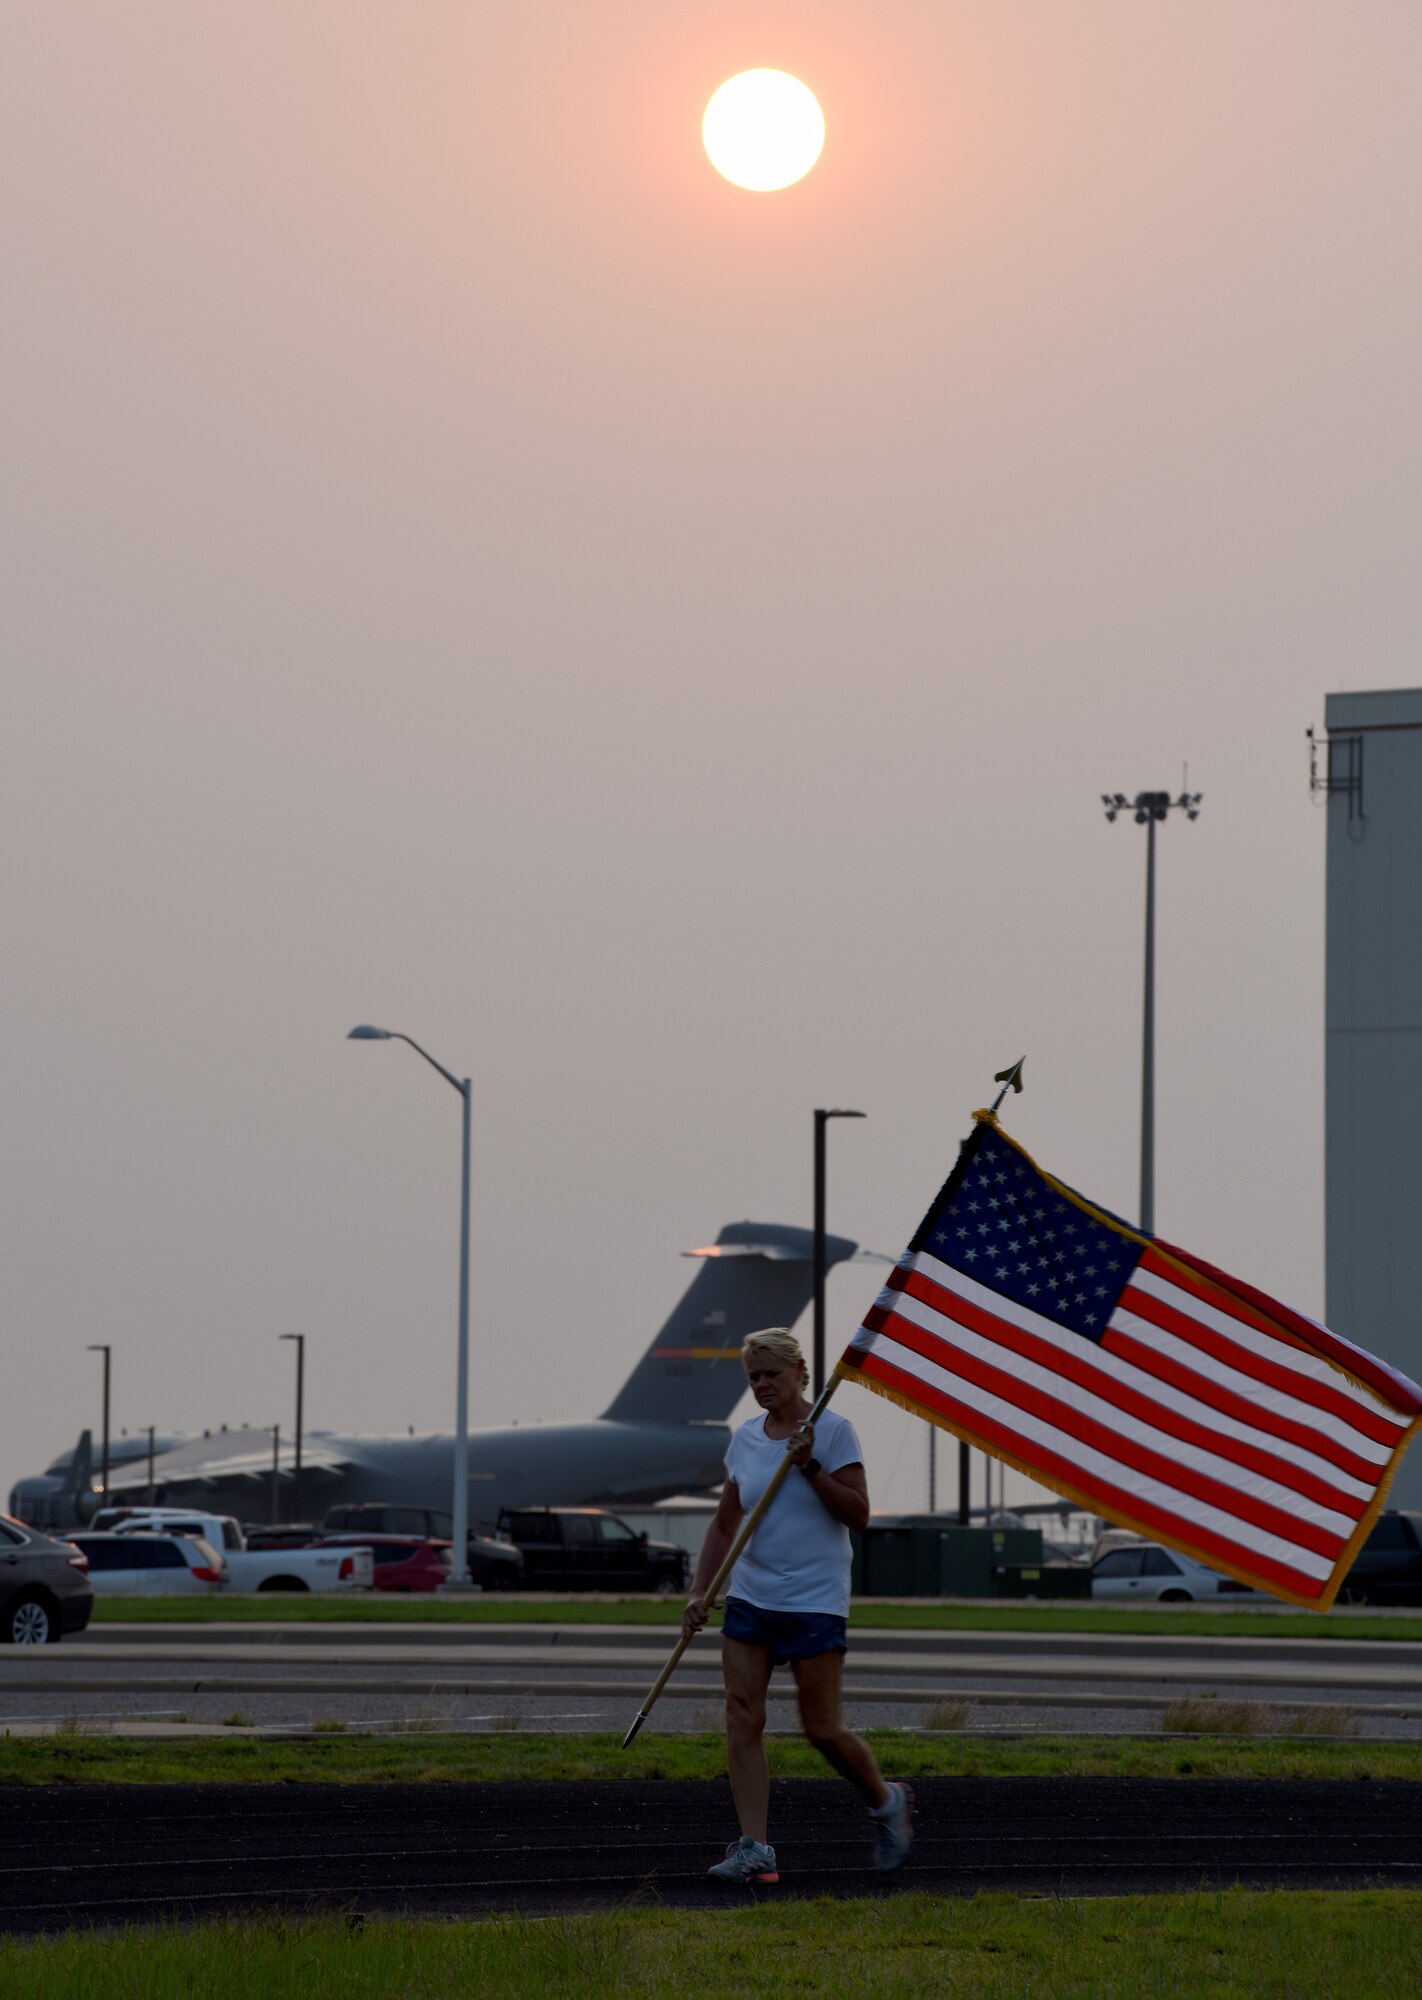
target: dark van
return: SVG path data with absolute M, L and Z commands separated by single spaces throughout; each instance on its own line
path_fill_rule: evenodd
M 523 1554 L 526 1587 L 546 1591 L 596 1590 L 610 1592 L 650 1591 L 669 1596 L 686 1590 L 690 1558 L 677 1544 L 650 1540 L 601 1508 L 541 1508 L 505 1510 L 500 1516 L 498 1525 Z

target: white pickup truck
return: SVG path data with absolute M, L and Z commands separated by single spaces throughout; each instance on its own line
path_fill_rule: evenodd
M 367 1547 L 308 1548 L 262 1551 L 248 1550 L 241 1527 L 235 1518 L 178 1508 L 154 1507 L 95 1517 L 118 1533 L 160 1532 L 199 1535 L 225 1558 L 227 1589 L 237 1592 L 290 1592 L 347 1590 L 373 1587 L 373 1555 Z

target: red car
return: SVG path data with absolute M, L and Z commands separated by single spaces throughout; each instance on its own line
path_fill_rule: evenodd
M 398 1536 L 349 1533 L 322 1537 L 315 1545 L 322 1547 L 370 1547 L 374 1564 L 373 1583 L 376 1590 L 406 1592 L 435 1592 L 447 1580 L 451 1566 L 451 1544 L 448 1540 L 422 1539 Z

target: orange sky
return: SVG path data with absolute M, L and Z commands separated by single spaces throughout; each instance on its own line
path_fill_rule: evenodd
M 1207 809 L 1163 840 L 1160 1227 L 1306 1306 L 1320 1303 L 1322 842 L 1306 796 L 1302 732 L 1327 690 L 1416 680 L 1421 14 L 1405 0 L 1123 0 L 795 6 L 246 4 L 7 9 L 0 41 L 0 214 L 6 269 L 3 822 L 6 1003 L 3 1304 L 25 1385 L 0 1411 L 0 1486 L 67 1444 L 98 1408 L 75 1388 L 86 1340 L 114 1340 L 117 1425 L 274 1421 L 287 1407 L 286 1327 L 308 1329 L 315 1424 L 447 1423 L 453 1362 L 455 1116 L 411 1065 L 341 1040 L 358 1018 L 406 1028 L 476 1081 L 475 1422 L 600 1408 L 685 1277 L 675 1253 L 731 1218 L 808 1219 L 810 1109 L 849 1101 L 872 1115 L 835 1141 L 832 1223 L 894 1253 L 915 1224 L 994 1068 L 1030 1051 L 1015 1128 L 1047 1163 L 1119 1210 L 1134 1204 L 1141 856 L 1133 830 L 1100 822 L 1098 792 L 1192 781 Z M 698 123 L 716 83 L 753 64 L 801 74 L 823 103 L 829 137 L 815 173 L 785 195 L 747 196 L 711 172 Z M 885 1503 L 921 1499 L 920 1435 L 865 1411 Z M 866 1297 L 839 1277 L 837 1330 L 846 1336 Z

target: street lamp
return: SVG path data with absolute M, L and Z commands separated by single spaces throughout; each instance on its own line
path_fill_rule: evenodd
M 111 1350 L 110 1344 L 89 1344 L 87 1351 L 102 1353 L 104 1357 L 103 1376 L 102 1468 L 102 1489 L 105 1506 L 109 1499 Z
M 1139 792 L 1132 801 L 1121 794 L 1100 795 L 1108 822 L 1114 823 L 1119 813 L 1129 813 L 1136 823 L 1147 827 L 1147 863 L 1141 1137 L 1140 1203 L 1139 1226 L 1143 1234 L 1153 1233 L 1154 1170 L 1154 970 L 1155 948 L 1155 828 L 1158 821 L 1164 821 L 1172 810 L 1183 810 L 1189 822 L 1196 820 L 1203 795 L 1184 792 L 1174 800 L 1167 792 Z
M 814 1178 L 813 1271 L 814 1295 L 813 1318 L 813 1395 L 817 1400 L 823 1389 L 825 1374 L 826 1204 L 826 1127 L 829 1120 L 840 1118 L 863 1118 L 867 1115 L 857 1110 L 831 1109 L 815 1109 L 814 1114 Z
M 461 1230 L 455 1454 L 453 1485 L 453 1548 L 451 1573 L 445 1588 L 474 1589 L 468 1566 L 468 1329 L 470 1188 L 471 1080 L 459 1080 L 407 1034 L 362 1024 L 349 1031 L 348 1039 L 369 1040 L 399 1039 L 407 1043 L 460 1094 L 462 1101 L 462 1147 Z
M 301 1333 L 285 1333 L 277 1337 L 282 1341 L 297 1342 L 296 1363 L 295 1453 L 293 1479 L 292 1520 L 301 1520 L 300 1502 L 302 1462 L 304 1375 L 304 1355 L 305 1335 Z

